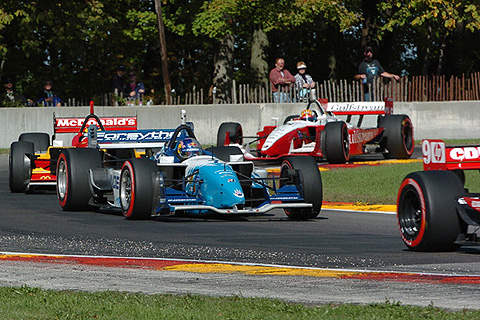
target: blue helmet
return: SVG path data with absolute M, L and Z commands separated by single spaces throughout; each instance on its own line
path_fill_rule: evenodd
M 177 148 L 177 154 L 180 158 L 180 159 L 184 160 L 194 156 L 200 155 L 202 154 L 202 150 L 201 146 L 197 140 L 193 138 L 185 138 L 178 143 Z

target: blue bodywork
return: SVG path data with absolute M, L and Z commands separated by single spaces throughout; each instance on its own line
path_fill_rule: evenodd
M 265 170 L 255 171 L 252 162 L 241 162 L 227 163 L 217 158 L 203 148 L 200 154 L 186 159 L 181 159 L 176 152 L 179 141 L 186 137 L 194 137 L 193 130 L 187 126 L 181 126 L 176 129 L 171 138 L 157 154 L 153 156 L 152 160 L 156 161 L 159 171 L 157 175 L 158 199 L 154 214 L 170 214 L 181 211 L 191 214 L 223 213 L 228 214 L 262 214 L 275 208 L 300 208 L 311 207 L 311 204 L 306 204 L 303 198 L 301 187 L 297 184 L 287 184 L 277 189 L 277 182 L 273 176 L 268 178 Z M 240 177 L 237 171 L 243 172 Z

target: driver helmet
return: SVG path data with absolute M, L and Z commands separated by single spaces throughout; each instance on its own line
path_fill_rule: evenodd
M 177 152 L 178 156 L 182 159 L 187 159 L 194 156 L 201 155 L 202 151 L 200 143 L 194 138 L 185 138 L 179 142 L 177 148 Z
M 311 121 L 313 122 L 317 120 L 316 114 L 309 109 L 306 109 L 301 112 L 301 116 L 300 119 L 303 120 L 307 121 Z

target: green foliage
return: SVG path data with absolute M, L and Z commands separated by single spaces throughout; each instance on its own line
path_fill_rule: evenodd
M 474 0 L 446 1 L 409 0 L 405 2 L 394 0 L 361 1 L 293 0 L 162 0 L 162 8 L 166 31 L 169 70 L 173 87 L 179 95 L 202 87 L 205 93 L 212 84 L 213 60 L 216 48 L 213 39 L 220 39 L 226 34 L 233 34 L 235 38 L 234 59 L 231 63 L 237 82 L 249 83 L 252 78 L 249 61 L 253 30 L 260 28 L 267 32 L 269 45 L 265 50 L 266 61 L 270 67 L 277 56 L 286 57 L 286 68 L 293 72 L 297 60 L 304 60 L 309 66 L 309 72 L 318 82 L 328 78 L 351 79 L 361 55 L 361 46 L 364 29 L 369 24 L 378 49 L 376 56 L 387 70 L 397 73 L 405 72 L 413 75 L 435 73 L 441 66 L 447 75 L 480 71 L 480 5 Z M 22 85 L 20 93 L 29 98 L 34 98 L 46 78 L 52 79 L 60 97 L 82 99 L 100 96 L 111 91 L 110 81 L 116 67 L 122 65 L 137 72 L 150 94 L 159 98 L 163 87 L 156 14 L 153 1 L 148 0 L 30 1 L 3 0 L 0 6 L 0 76 L 13 78 Z

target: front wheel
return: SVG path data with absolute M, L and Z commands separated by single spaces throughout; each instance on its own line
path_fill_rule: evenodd
M 459 246 L 455 242 L 459 234 L 466 232 L 466 224 L 457 213 L 455 196 L 461 196 L 465 193 L 463 185 L 457 175 L 448 171 L 426 171 L 409 173 L 403 181 L 400 187 L 397 200 L 397 220 L 402 240 L 408 248 L 414 251 L 449 251 L 456 250 Z
M 123 215 L 128 219 L 147 219 L 151 217 L 154 205 L 154 188 L 160 187 L 154 185 L 155 177 L 158 170 L 155 162 L 147 159 L 130 159 L 123 164 L 120 177 L 120 184 L 119 189 L 121 207 Z
M 102 160 L 100 152 L 96 149 L 84 148 L 65 148 L 58 158 L 56 174 L 57 180 L 56 188 L 57 196 L 61 207 L 66 211 L 74 211 L 87 210 L 92 209 L 88 202 L 92 196 L 89 183 L 89 169 L 102 168 Z
M 323 196 L 322 182 L 320 172 L 317 164 L 313 157 L 300 156 L 296 157 L 288 157 L 282 162 L 280 176 L 282 186 L 283 184 L 293 184 L 294 182 L 289 170 L 299 170 L 300 182 L 305 202 L 313 204 L 313 208 L 303 209 L 285 209 L 285 212 L 289 219 L 296 220 L 305 220 L 315 218 L 319 213 L 321 209 Z
M 346 163 L 349 159 L 349 153 L 350 149 L 348 129 L 346 123 L 342 121 L 336 122 L 330 122 L 325 125 L 324 132 L 322 135 L 323 140 L 324 140 L 322 144 L 324 156 L 330 164 L 342 164 Z
M 406 159 L 410 158 L 414 150 L 413 124 L 407 115 L 385 115 L 387 116 L 380 117 L 378 127 L 384 127 L 384 131 L 382 140 L 380 144 L 387 152 L 383 154 L 385 158 L 394 159 Z

